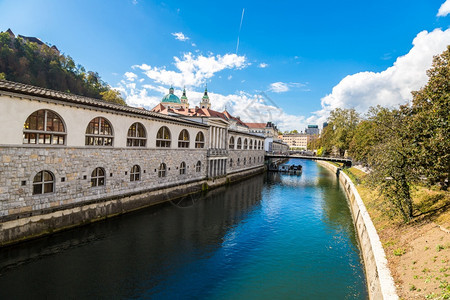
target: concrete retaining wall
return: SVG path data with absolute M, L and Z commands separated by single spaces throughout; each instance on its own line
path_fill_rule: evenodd
M 265 166 L 259 166 L 243 171 L 234 173 L 216 180 L 194 180 L 189 183 L 168 185 L 164 188 L 155 188 L 137 192 L 112 197 L 97 199 L 93 201 L 81 203 L 75 203 L 68 205 L 45 209 L 41 211 L 18 216 L 17 219 L 11 219 L 0 223 L 0 247 L 70 228 L 101 220 L 121 214 L 168 201 L 194 193 L 222 186 L 230 182 L 241 180 L 264 172 Z
M 398 299 L 393 278 L 390 273 L 384 250 L 378 235 L 364 204 L 355 186 L 348 176 L 344 173 L 339 171 L 337 167 L 326 162 L 320 161 L 315 161 L 320 165 L 337 174 L 340 182 L 346 193 L 359 240 L 361 251 L 363 257 L 368 288 L 369 299 Z

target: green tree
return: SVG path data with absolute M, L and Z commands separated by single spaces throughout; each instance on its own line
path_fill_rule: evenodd
M 432 68 L 427 71 L 429 79 L 427 84 L 420 91 L 413 92 L 412 113 L 412 124 L 410 128 L 415 134 L 414 144 L 416 147 L 415 157 L 419 164 L 420 172 L 427 177 L 429 183 L 432 184 L 439 182 L 443 189 L 447 189 L 449 180 L 450 168 L 450 45 L 441 55 L 434 57 Z
M 360 117 L 358 113 L 353 109 L 345 109 L 337 108 L 331 112 L 328 121 L 328 126 L 323 130 L 322 139 L 322 144 L 325 150 L 328 154 L 333 148 L 338 149 L 339 155 L 344 155 L 345 151 L 349 149 L 350 143 L 352 139 L 357 126 L 360 121 Z
M 103 100 L 114 103 L 124 105 L 126 105 L 126 103 L 121 96 L 119 91 L 111 89 L 108 90 L 100 93 L 100 96 L 101 94 Z
M 380 107 L 372 111 L 374 114 L 369 117 L 372 135 L 377 132 L 376 138 L 368 151 L 371 154 L 367 156 L 371 171 L 368 177 L 368 183 L 375 188 L 384 196 L 388 203 L 387 212 L 401 215 L 405 222 L 410 221 L 413 216 L 413 204 L 411 196 L 411 186 L 418 178 L 415 159 L 413 155 L 414 151 L 414 145 L 412 144 L 413 134 L 409 129 L 411 109 L 405 106 L 397 110 L 392 110 Z
M 11 38 L 7 32 L 0 34 L 0 72 L 9 80 L 76 94 L 84 96 L 91 97 L 125 105 L 125 103 L 118 93 L 113 91 L 109 92 L 111 89 L 108 84 L 102 81 L 98 73 L 90 71 L 86 72 L 83 66 L 77 65 L 71 57 L 59 54 L 59 52 L 45 44 L 39 46 L 35 43 L 26 41 L 21 38 Z

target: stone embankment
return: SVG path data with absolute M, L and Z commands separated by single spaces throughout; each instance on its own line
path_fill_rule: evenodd
M 335 166 L 329 163 L 321 161 L 317 161 L 317 163 L 336 174 L 347 196 L 352 216 L 355 226 L 364 262 L 366 278 L 368 287 L 368 291 L 370 299 L 398 299 L 393 279 L 390 272 L 384 250 L 379 237 L 363 202 L 355 186 L 348 176 Z
M 15 218 L 2 217 L 4 220 L 0 224 L 0 246 L 5 246 L 45 235 L 62 230 L 79 226 L 112 217 L 146 207 L 166 202 L 195 193 L 219 187 L 231 182 L 238 181 L 261 173 L 265 171 L 265 166 L 258 166 L 253 168 L 232 173 L 214 180 L 195 180 L 181 184 L 169 184 L 165 187 L 152 189 L 105 198 L 98 199 L 88 202 L 76 203 L 68 205 L 45 209 Z

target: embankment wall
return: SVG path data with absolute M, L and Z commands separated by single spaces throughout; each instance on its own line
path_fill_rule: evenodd
M 398 299 L 393 278 L 390 273 L 387 262 L 384 250 L 378 235 L 372 221 L 360 196 L 355 186 L 348 176 L 337 167 L 329 163 L 322 161 L 315 161 L 320 165 L 331 171 L 337 175 L 340 183 L 344 190 L 347 197 L 359 241 L 364 262 L 369 298 L 372 299 Z

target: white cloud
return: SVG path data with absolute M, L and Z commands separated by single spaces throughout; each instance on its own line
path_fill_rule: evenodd
M 195 47 L 197 46 L 195 43 L 191 43 L 192 46 Z
M 305 84 L 294 82 L 287 83 L 281 82 L 277 82 L 270 84 L 269 89 L 269 91 L 271 91 L 276 93 L 280 93 L 289 91 L 291 87 L 293 87 L 297 88 L 305 86 Z
M 138 1 L 136 0 L 132 0 L 132 4 L 134 5 L 138 4 Z
M 450 29 L 443 31 L 440 29 L 436 29 L 432 32 L 422 31 L 413 40 L 413 47 L 406 55 L 398 57 L 393 65 L 384 71 L 380 72 L 361 72 L 353 75 L 349 75 L 342 79 L 340 83 L 333 87 L 331 94 L 327 95 L 321 99 L 322 110 L 315 112 L 314 116 L 307 120 L 317 120 L 316 123 L 324 122 L 330 111 L 336 108 L 353 108 L 362 113 L 366 112 L 369 107 L 379 105 L 387 107 L 394 107 L 406 103 L 412 99 L 411 92 L 419 89 L 426 84 L 428 79 L 426 72 L 431 66 L 433 57 L 443 52 L 450 43 Z
M 230 75 L 226 78 L 229 80 L 233 79 L 232 78 L 232 75 Z
M 264 68 L 268 67 L 268 64 L 266 63 L 261 63 L 257 66 L 260 68 Z
M 287 84 L 282 82 L 274 82 L 276 83 L 271 83 L 270 86 L 269 90 L 276 93 L 280 93 L 289 91 L 289 88 Z
M 444 17 L 450 14 L 450 0 L 446 0 L 441 6 L 439 9 L 437 16 L 439 17 L 440 16 Z
M 192 86 L 202 86 L 209 78 L 213 77 L 215 73 L 219 72 L 225 69 L 240 69 L 245 68 L 248 64 L 245 56 L 239 56 L 235 54 L 230 54 L 211 56 L 208 57 L 201 55 L 196 56 L 191 53 L 186 53 L 182 58 L 174 57 L 176 71 L 167 70 L 166 67 L 153 67 L 146 64 L 133 66 L 134 69 L 139 68 L 151 79 L 158 83 L 166 85 L 174 85 L 175 87 Z
M 137 79 L 138 76 L 135 74 L 131 72 L 126 72 L 124 75 L 128 81 L 135 81 L 133 80 Z
M 189 40 L 189 37 L 185 36 L 182 32 L 175 32 L 177 33 L 172 33 L 172 34 L 175 38 L 176 39 L 181 41 L 185 41 Z

